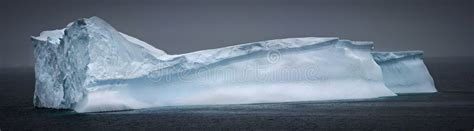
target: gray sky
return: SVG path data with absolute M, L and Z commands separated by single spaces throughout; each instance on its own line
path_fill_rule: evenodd
M 59 0 L 30 1 L 24 0 L 2 0 L 0 6 L 0 45 L 0 67 L 33 66 L 32 46 L 30 40 L 31 35 L 37 36 L 41 31 L 62 28 L 68 23 L 76 19 L 93 16 L 99 16 L 108 22 L 118 30 L 147 42 L 171 54 L 177 54 L 211 48 L 215 48 L 250 42 L 280 38 L 317 36 L 326 37 L 331 36 L 354 40 L 375 41 L 376 50 L 386 51 L 407 50 L 424 50 L 427 57 L 451 56 L 474 56 L 474 0 L 313 0 L 263 0 L 259 1 L 253 0 L 234 1 L 228 0 L 199 0 L 192 2 L 181 0 L 163 0 L 159 1 L 145 0 L 128 1 L 124 0 L 71 0 L 67 1 Z

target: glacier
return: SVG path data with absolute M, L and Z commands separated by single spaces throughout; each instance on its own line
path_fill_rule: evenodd
M 270 40 L 180 54 L 169 54 L 129 35 L 119 32 L 99 17 L 92 17 L 77 20 L 69 24 L 63 29 L 41 32 L 39 36 L 31 36 L 34 49 L 36 82 L 33 103 L 35 107 L 63 109 L 71 109 L 77 112 L 93 112 L 127 110 L 162 106 L 224 104 L 236 104 L 278 102 L 375 98 L 380 97 L 395 96 L 399 93 L 423 93 L 436 92 L 432 79 L 422 60 L 422 52 L 418 51 L 398 52 L 375 52 L 373 42 L 344 40 L 334 37 L 317 37 L 291 38 Z

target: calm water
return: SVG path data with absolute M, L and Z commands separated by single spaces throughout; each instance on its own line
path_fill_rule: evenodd
M 0 70 L 0 127 L 1 131 L 14 130 L 29 130 L 33 129 L 46 130 L 52 129 L 57 130 L 63 130 L 107 129 L 235 129 L 348 129 L 371 130 L 463 130 L 472 131 L 474 127 L 474 58 L 427 58 L 425 61 L 435 81 L 439 93 L 429 94 L 403 95 L 395 97 L 389 97 L 373 99 L 334 101 L 317 101 L 234 105 L 198 106 L 163 107 L 147 109 L 117 112 L 79 114 L 67 110 L 35 109 L 32 105 L 32 99 L 34 88 L 34 75 L 33 68 L 9 68 Z

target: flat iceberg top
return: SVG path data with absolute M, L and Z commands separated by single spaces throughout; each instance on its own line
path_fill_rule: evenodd
M 326 46 L 337 43 L 338 38 L 330 37 L 326 38 L 310 37 L 304 38 L 292 38 L 280 39 L 264 41 L 250 43 L 231 46 L 221 48 L 211 49 L 193 52 L 184 54 L 176 55 L 167 58 L 163 58 L 163 60 L 173 61 L 180 60 L 181 62 L 175 64 L 185 64 L 185 68 L 189 69 L 196 68 L 218 62 L 224 60 L 228 59 L 252 54 L 252 53 L 268 51 L 276 51 L 285 49 L 300 48 L 308 46 Z
M 388 52 L 380 52 L 376 51 L 372 52 L 374 60 L 377 62 L 382 62 L 394 60 L 402 59 L 410 57 L 422 57 L 424 52 L 420 50 L 415 50 L 413 51 L 406 51 Z
M 367 41 L 358 41 L 342 40 L 336 37 L 302 37 L 300 38 L 288 38 L 271 40 L 242 44 L 220 48 L 198 51 L 179 55 L 175 55 L 178 57 L 181 56 L 185 57 L 192 62 L 205 63 L 210 63 L 225 59 L 231 58 L 263 51 L 275 51 L 289 49 L 297 48 L 314 47 L 320 47 L 336 45 L 337 44 L 341 46 L 346 46 L 350 48 L 362 48 L 373 49 L 373 42 Z

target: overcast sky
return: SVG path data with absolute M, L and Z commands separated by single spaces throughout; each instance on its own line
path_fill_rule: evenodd
M 154 1 L 150 0 L 104 0 L 100 1 L 94 0 L 47 0 L 43 1 L 33 0 L 2 0 L 0 4 L 0 45 L 0 67 L 33 66 L 33 54 L 30 36 L 37 36 L 41 31 L 62 28 L 68 23 L 79 18 L 95 16 L 101 17 L 121 32 L 134 36 L 172 54 L 177 54 L 211 48 L 215 48 L 250 42 L 280 38 L 317 36 L 326 37 L 339 37 L 345 39 L 355 40 L 374 41 L 377 50 L 385 51 L 408 50 L 424 50 L 427 57 L 451 56 L 474 56 L 474 0 L 310 0 L 245 0 L 241 1 L 219 0 L 196 0 L 192 2 L 181 0 Z

